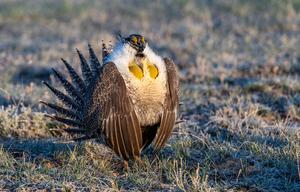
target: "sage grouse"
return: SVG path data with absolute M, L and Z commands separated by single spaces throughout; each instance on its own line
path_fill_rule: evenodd
M 171 59 L 167 58 L 162 58 L 154 53 L 142 35 L 133 34 L 126 38 L 120 37 L 117 41 L 114 47 L 109 50 L 104 44 L 102 52 L 103 64 L 100 63 L 93 49 L 89 46 L 89 63 L 84 57 L 81 52 L 77 50 L 81 64 L 82 78 L 78 75 L 68 62 L 63 59 L 62 60 L 70 75 L 71 83 L 59 72 L 53 69 L 54 73 L 65 89 L 68 95 L 66 95 L 46 82 L 44 83 L 65 106 L 65 107 L 42 101 L 42 103 L 55 110 L 57 114 L 50 117 L 72 127 L 65 130 L 69 133 L 82 135 L 78 140 L 103 137 L 108 145 L 117 155 L 122 157 L 127 164 L 129 159 L 140 160 L 141 151 L 152 143 L 154 150 L 157 151 L 162 148 L 170 136 L 176 120 L 179 100 L 178 98 L 179 80 L 175 65 Z

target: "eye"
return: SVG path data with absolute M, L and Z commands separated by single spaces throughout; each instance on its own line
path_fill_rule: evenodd
M 132 43 L 137 44 L 138 39 L 136 38 L 138 37 L 134 36 L 131 38 L 131 42 L 134 42 Z
M 143 43 L 145 43 L 145 40 L 143 36 L 141 39 L 142 44 Z

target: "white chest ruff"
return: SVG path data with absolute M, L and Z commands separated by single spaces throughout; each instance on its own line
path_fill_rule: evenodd
M 165 66 L 162 62 L 164 61 L 160 60 L 154 61 L 152 60 L 151 63 L 155 64 L 159 71 L 158 75 L 155 79 L 151 78 L 148 70 L 144 70 L 144 76 L 141 80 L 137 78 L 129 71 L 123 75 L 125 81 L 128 89 L 129 94 L 133 102 L 135 111 L 139 119 L 142 126 L 153 125 L 159 122 L 163 111 L 163 106 L 165 101 L 166 93 L 166 71 Z M 150 60 L 154 58 L 149 57 L 149 61 Z
M 138 82 L 134 80 L 127 82 L 129 94 L 134 104 L 135 111 L 139 119 L 142 126 L 157 124 L 160 120 L 161 115 L 163 111 L 163 105 L 165 100 L 166 92 L 166 82 L 162 82 L 161 79 L 153 79 L 146 75 L 142 80 Z
M 113 52 L 106 61 L 111 61 L 115 63 L 117 67 L 124 79 L 127 86 L 129 95 L 132 100 L 134 105 L 134 109 L 140 121 L 141 126 L 152 125 L 158 123 L 160 120 L 166 95 L 166 91 L 167 75 L 165 64 L 162 58 L 154 53 L 147 45 L 143 53 L 147 59 L 148 58 L 151 63 L 155 64 L 159 72 L 158 76 L 155 79 L 151 78 L 148 72 L 146 72 L 141 80 L 137 79 L 129 70 L 128 65 L 130 61 L 134 58 L 136 53 L 129 45 L 124 45 L 120 44 L 115 47 Z

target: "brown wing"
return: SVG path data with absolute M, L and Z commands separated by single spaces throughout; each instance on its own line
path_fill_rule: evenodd
M 167 71 L 167 89 L 166 98 L 164 104 L 164 110 L 162 115 L 159 129 L 158 129 L 156 137 L 154 143 L 154 150 L 157 151 L 161 149 L 164 145 L 170 136 L 171 134 L 176 120 L 179 102 L 179 79 L 175 64 L 174 64 L 172 60 L 168 58 L 164 58 L 165 63 Z
M 123 78 L 117 69 L 114 63 L 110 62 L 105 65 L 103 71 L 100 82 L 98 84 L 95 89 L 96 90 L 93 96 L 94 109 L 90 111 L 96 110 L 96 108 L 100 108 L 101 114 L 100 120 L 102 125 L 102 130 L 104 134 L 106 141 L 115 152 L 126 160 L 132 159 L 140 156 L 142 145 L 142 138 L 141 127 L 139 121 L 135 112 L 133 108 L 133 103 L 128 95 L 126 85 Z

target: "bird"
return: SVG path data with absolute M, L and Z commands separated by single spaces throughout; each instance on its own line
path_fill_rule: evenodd
M 69 126 L 63 130 L 70 134 L 81 135 L 73 140 L 78 141 L 99 138 L 104 138 L 106 145 L 112 149 L 119 157 L 123 158 L 125 167 L 128 167 L 128 160 L 141 161 L 141 155 L 144 150 L 151 145 L 156 153 L 163 148 L 165 144 L 171 135 L 178 116 L 179 100 L 179 77 L 177 68 L 171 58 L 163 58 L 153 51 L 145 37 L 139 34 L 132 34 L 126 37 L 118 36 L 116 43 L 107 47 L 103 42 L 102 53 L 102 62 L 100 62 L 93 48 L 88 44 L 89 59 L 87 60 L 80 51 L 76 49 L 79 57 L 82 75 L 80 76 L 70 64 L 65 59 L 61 59 L 65 66 L 69 74 L 69 80 L 60 72 L 52 67 L 54 76 L 56 77 L 64 88 L 65 92 L 59 90 L 47 82 L 43 82 L 49 89 L 61 102 L 61 104 L 40 101 L 45 105 L 55 111 L 55 113 L 47 116 Z

